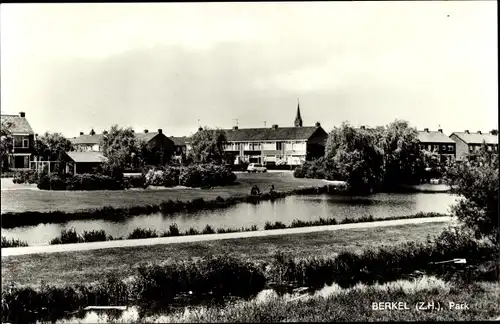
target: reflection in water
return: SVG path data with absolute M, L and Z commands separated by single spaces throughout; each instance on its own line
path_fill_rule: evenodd
M 272 222 L 280 221 L 289 225 L 295 218 L 304 221 L 312 221 L 321 218 L 333 218 L 340 220 L 347 217 L 354 218 L 371 215 L 375 218 L 382 218 L 394 216 L 412 215 L 421 212 L 449 213 L 449 207 L 456 202 L 457 197 L 447 193 L 380 194 L 365 197 L 357 197 L 322 195 L 291 196 L 273 201 L 268 201 L 257 204 L 244 203 L 225 209 L 166 215 L 160 213 L 130 217 L 115 221 L 94 219 L 69 221 L 64 223 L 44 224 L 6 229 L 2 229 L 2 235 L 11 238 L 27 241 L 29 245 L 47 245 L 50 240 L 60 235 L 61 230 L 73 228 L 79 233 L 85 230 L 98 230 L 102 229 L 114 237 L 125 237 L 136 228 L 150 228 L 160 232 L 167 230 L 169 225 L 176 223 L 182 232 L 192 227 L 201 230 L 208 224 L 214 228 L 233 228 L 250 227 L 255 224 L 262 230 L 267 221 Z
M 408 280 L 398 280 L 383 284 L 376 284 L 372 285 L 358 284 L 349 288 L 343 288 L 337 284 L 326 285 L 321 289 L 314 291 L 278 294 L 274 289 L 265 289 L 255 296 L 250 302 L 260 303 L 264 303 L 278 298 L 286 302 L 298 299 L 302 301 L 313 298 L 326 298 L 354 290 L 365 290 L 369 288 L 382 291 L 401 291 L 407 293 L 414 293 L 420 291 L 427 291 L 433 289 L 438 289 L 444 292 L 448 292 L 451 286 L 444 281 L 433 276 L 423 276 L 419 278 Z M 82 312 L 75 317 L 64 320 L 59 320 L 58 323 L 127 323 L 140 321 L 150 323 L 184 322 L 189 321 L 191 316 L 203 314 L 207 310 L 214 306 L 218 308 L 219 305 L 202 305 L 204 306 L 187 307 L 183 307 L 173 311 L 166 311 L 158 310 L 151 312 L 146 312 L 142 307 L 134 306 L 128 308 L 124 311 L 97 311 Z M 248 302 L 239 300 L 238 303 L 243 303 Z

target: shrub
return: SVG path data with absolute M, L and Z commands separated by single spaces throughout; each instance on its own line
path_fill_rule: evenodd
M 203 229 L 202 234 L 214 234 L 215 232 L 215 230 L 209 225 L 205 225 L 207 226 Z
M 23 183 L 27 183 L 32 184 L 37 182 L 38 178 L 38 173 L 34 170 L 29 170 L 25 171 L 19 171 L 14 173 L 13 176 L 14 176 L 13 181 L 15 183 L 19 183 L 19 184 Z
M 65 230 L 61 230 L 61 232 L 60 236 L 50 241 L 50 245 L 63 244 L 79 243 L 83 242 L 83 240 L 76 232 L 74 228 L 70 228 L 72 229 Z
M 178 294 L 191 291 L 193 295 L 206 294 L 210 293 L 215 296 L 226 296 L 230 295 L 244 297 L 254 294 L 261 290 L 264 286 L 266 279 L 262 270 L 252 263 L 225 256 L 201 260 L 185 262 L 179 261 L 170 262 L 162 265 L 140 266 L 138 270 L 137 290 L 140 299 L 149 303 L 153 300 L 160 302 L 169 302 Z
M 130 239 L 136 239 L 153 238 L 158 237 L 158 235 L 155 230 L 151 229 L 145 229 L 135 228 L 133 232 L 129 234 L 127 238 Z
M 160 186 L 171 187 L 179 185 L 179 175 L 180 171 L 179 167 L 168 166 L 164 167 L 152 168 L 147 171 L 145 175 L 145 184 L 147 185 Z
M 17 247 L 27 247 L 28 245 L 28 243 L 21 241 L 17 239 L 11 238 L 13 239 L 7 239 L 6 237 L 2 236 L 1 241 L 1 246 L 2 248 Z
M 82 234 L 82 238 L 84 242 L 95 242 L 102 241 L 113 240 L 113 237 L 109 236 L 107 236 L 105 231 L 103 230 L 93 230 L 91 231 L 84 231 Z
M 123 179 L 115 179 L 110 176 L 101 174 L 77 174 L 73 175 L 69 174 L 63 175 L 53 173 L 47 176 L 41 175 L 38 180 L 38 188 L 44 190 L 119 190 L 124 188 L 124 184 Z
M 136 176 L 125 178 L 124 179 L 124 187 L 127 188 L 147 188 L 146 179 L 145 175 L 139 175 L 141 176 Z
M 180 183 L 185 186 L 192 187 L 207 187 L 231 185 L 236 181 L 236 176 L 229 167 L 210 163 L 204 164 L 190 165 L 182 168 L 180 174 Z
M 179 236 L 180 234 L 180 232 L 178 228 L 177 224 L 174 223 L 169 226 L 169 232 L 170 236 Z

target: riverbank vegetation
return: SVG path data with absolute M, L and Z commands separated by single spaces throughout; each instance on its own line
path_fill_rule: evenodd
M 154 229 L 146 228 L 137 228 L 124 237 L 114 237 L 108 234 L 103 230 L 84 231 L 79 235 L 74 228 L 66 229 L 61 230 L 61 234 L 50 241 L 49 245 L 63 244 L 82 243 L 128 239 L 141 239 L 162 237 L 185 236 L 193 235 L 216 234 L 255 231 L 260 230 L 256 224 L 250 227 L 232 228 L 217 228 L 207 225 L 201 230 L 192 227 L 182 232 L 179 229 L 176 223 L 170 225 L 168 229 L 160 233 Z M 345 218 L 339 221 L 334 218 L 325 219 L 321 218 L 315 221 L 304 221 L 295 219 L 288 225 L 278 221 L 274 223 L 266 222 L 264 230 L 295 228 L 317 226 L 336 225 L 360 223 L 379 221 L 385 221 L 407 219 L 437 217 L 446 216 L 445 214 L 433 213 L 418 213 L 414 215 L 398 216 L 394 216 L 382 218 L 375 218 L 371 215 L 358 218 Z
M 148 303 L 169 304 L 181 293 L 195 296 L 206 295 L 213 297 L 229 295 L 243 297 L 253 296 L 267 285 L 285 285 L 314 287 L 319 288 L 334 282 L 345 288 L 350 287 L 360 282 L 369 284 L 389 282 L 414 275 L 416 271 L 445 278 L 452 281 L 498 280 L 498 265 L 496 261 L 498 247 L 490 243 L 473 239 L 467 231 L 452 229 L 444 232 L 433 241 L 418 244 L 414 243 L 406 243 L 391 247 L 365 250 L 361 253 L 343 252 L 335 256 L 296 258 L 279 251 L 270 262 L 224 256 L 204 258 L 200 260 L 186 261 L 166 261 L 162 263 L 144 264 L 139 267 L 132 281 L 123 281 L 116 277 L 112 277 L 92 285 L 67 286 L 62 288 L 44 285 L 39 290 L 28 287 L 13 287 L 2 294 L 2 321 L 17 322 L 29 315 L 42 317 L 44 313 L 55 308 L 62 313 L 76 310 L 86 305 L 128 305 Z M 452 268 L 437 267 L 431 263 L 456 258 L 465 258 L 469 267 L 468 271 Z
M 6 237 L 2 236 L 1 241 L 1 246 L 2 248 L 19 247 L 27 247 L 28 245 L 28 243 L 17 239 L 11 238 L 13 239 L 7 239 Z

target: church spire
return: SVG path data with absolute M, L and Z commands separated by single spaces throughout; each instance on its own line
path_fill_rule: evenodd
M 294 125 L 295 123 L 295 127 L 302 127 L 303 123 L 300 112 L 300 107 L 299 98 L 298 100 L 297 107 L 297 111 L 295 120 Z

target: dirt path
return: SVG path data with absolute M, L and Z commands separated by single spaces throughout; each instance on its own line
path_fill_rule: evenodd
M 167 244 L 220 240 L 225 239 L 234 239 L 252 237 L 257 237 L 292 234 L 307 233 L 345 229 L 364 228 L 424 223 L 435 222 L 448 222 L 452 220 L 452 217 L 446 216 L 441 217 L 421 218 L 383 221 L 378 221 L 363 223 L 308 227 L 247 232 L 199 235 L 172 237 L 128 240 L 122 240 L 99 242 L 70 244 L 39 246 L 10 248 L 2 248 L 1 252 L 2 257 L 18 255 L 63 252 L 82 251 L 121 247 L 144 246 Z

